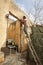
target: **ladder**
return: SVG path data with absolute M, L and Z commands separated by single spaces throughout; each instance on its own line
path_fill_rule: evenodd
M 33 46 L 30 38 L 26 38 L 27 40 L 27 44 L 32 55 L 36 64 L 37 65 L 42 65 L 40 60 L 34 48 L 34 46 Z

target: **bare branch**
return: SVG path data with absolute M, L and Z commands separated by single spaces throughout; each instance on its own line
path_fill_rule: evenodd
M 32 8 L 30 12 L 34 17 L 34 22 L 35 24 L 38 20 L 39 22 L 43 20 L 42 11 L 43 13 L 43 6 L 41 5 L 40 5 L 42 0 L 36 0 L 34 1 L 34 5 L 33 9 L 34 7 L 34 12 L 32 12 Z

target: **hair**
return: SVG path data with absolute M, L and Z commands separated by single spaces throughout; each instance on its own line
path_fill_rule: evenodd
M 23 16 L 23 19 L 26 19 L 26 16 Z
M 8 13 L 5 17 L 7 20 L 8 18 L 9 14 Z

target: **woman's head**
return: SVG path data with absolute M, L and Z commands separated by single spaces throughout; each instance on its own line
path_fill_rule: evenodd
M 23 16 L 23 19 L 26 19 L 26 16 Z

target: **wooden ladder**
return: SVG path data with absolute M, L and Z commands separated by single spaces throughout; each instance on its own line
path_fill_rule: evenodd
M 42 65 L 40 60 L 35 50 L 33 45 L 32 44 L 30 39 L 28 37 L 27 42 L 29 49 L 30 50 L 33 57 L 36 64 L 37 65 Z

